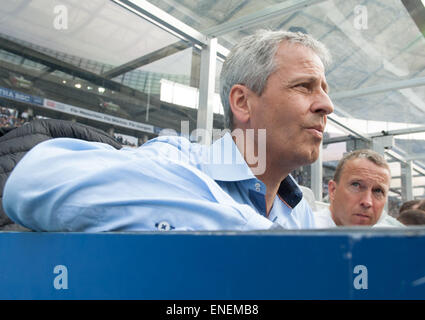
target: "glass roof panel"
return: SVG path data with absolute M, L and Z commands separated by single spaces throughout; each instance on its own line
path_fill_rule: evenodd
M 425 102 L 420 98 L 423 96 L 425 88 L 421 87 L 418 88 L 410 88 L 394 91 L 394 90 L 381 93 L 367 95 L 341 99 L 334 99 L 335 113 L 343 112 L 347 113 L 354 118 L 368 120 L 388 122 L 395 122 L 415 124 L 421 124 L 425 123 Z
M 186 0 L 149 0 L 149 2 L 187 24 L 202 32 L 209 28 L 251 14 L 282 1 L 265 0 L 259 1 L 248 0 L 226 1 L 196 0 L 198 1 Z
M 98 0 L 86 1 L 66 0 L 59 2 L 54 0 L 34 1 L 18 0 L 20 1 L 3 1 L 0 7 L 0 36 L 24 44 L 58 58 L 65 54 L 69 62 L 76 65 L 80 63 L 81 57 L 114 67 L 176 42 L 180 39 L 108 0 Z M 60 4 L 66 10 L 54 12 Z M 62 14 L 66 16 L 66 20 L 58 20 Z M 101 72 L 94 67 L 91 71 Z
M 381 70 L 385 70 L 389 77 L 394 76 L 400 79 L 405 77 L 410 78 L 417 72 L 423 70 L 425 66 L 425 60 L 419 59 L 415 54 L 419 52 L 422 57 L 425 52 L 425 40 L 403 4 L 397 0 L 366 1 L 361 5 L 354 1 L 334 0 L 312 5 L 303 9 L 262 23 L 255 26 L 227 34 L 219 38 L 222 43 L 234 43 L 243 34 L 249 34 L 259 28 L 283 29 L 290 30 L 296 28 L 301 28 L 327 45 L 331 52 L 334 59 L 328 71 L 328 78 L 333 85 L 333 89 L 338 91 L 352 89 L 363 86 L 370 76 Z M 351 69 L 348 80 L 341 82 L 341 76 L 347 69 Z M 413 54 L 414 59 L 405 59 Z M 366 84 L 369 86 L 377 81 L 373 81 Z M 348 78 L 346 72 L 344 78 Z
M 356 1 L 334 0 L 319 3 L 248 28 L 229 33 L 219 37 L 220 44 L 229 45 L 236 42 L 242 35 L 249 34 L 260 28 L 299 30 L 309 33 L 324 43 L 330 50 L 333 60 L 327 71 L 327 80 L 331 89 L 331 97 L 343 94 L 353 95 L 353 90 L 384 86 L 425 76 L 425 59 L 421 59 L 425 54 L 425 39 L 402 2 L 397 0 L 364 1 L 359 5 Z M 425 123 L 425 80 L 423 86 L 393 90 L 371 95 L 361 95 L 351 98 L 333 98 L 337 113 L 343 111 L 359 119 L 376 120 L 394 122 Z

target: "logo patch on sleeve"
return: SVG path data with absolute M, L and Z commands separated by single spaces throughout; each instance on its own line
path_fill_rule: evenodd
M 175 229 L 175 227 L 171 225 L 170 224 L 169 222 L 165 221 L 161 221 L 157 223 L 156 222 L 155 227 L 160 231 L 169 231 Z

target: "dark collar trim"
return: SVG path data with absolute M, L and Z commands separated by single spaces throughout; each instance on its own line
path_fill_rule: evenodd
M 278 192 L 279 196 L 283 199 L 286 204 L 292 208 L 293 208 L 301 201 L 302 197 L 302 193 L 300 189 L 298 187 L 296 183 L 292 178 L 291 176 L 287 176 L 281 183 L 279 187 Z

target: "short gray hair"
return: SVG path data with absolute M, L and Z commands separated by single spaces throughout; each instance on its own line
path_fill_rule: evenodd
M 387 162 L 384 157 L 380 154 L 372 150 L 368 149 L 360 149 L 345 154 L 338 164 L 335 171 L 333 179 L 335 182 L 339 183 L 340 178 L 343 170 L 347 162 L 351 160 L 359 159 L 359 158 L 368 160 L 380 167 L 387 169 L 391 176 L 391 171 L 389 166 Z
M 225 126 L 230 129 L 233 129 L 233 117 L 229 101 L 229 96 L 231 88 L 236 84 L 243 84 L 258 95 L 262 94 L 266 85 L 268 77 L 275 71 L 277 66 L 274 58 L 280 44 L 285 41 L 302 45 L 313 50 L 319 57 L 325 66 L 329 65 L 331 58 L 328 50 L 323 44 L 309 35 L 300 32 L 276 31 L 266 30 L 262 29 L 249 36 L 242 39 L 231 51 L 227 57 L 223 65 L 220 77 L 220 94 L 225 116 Z

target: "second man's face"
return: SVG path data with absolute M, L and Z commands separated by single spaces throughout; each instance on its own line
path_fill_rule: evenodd
M 334 222 L 339 226 L 362 225 L 374 225 L 379 219 L 382 213 L 386 201 L 390 183 L 390 174 L 388 169 L 379 166 L 364 158 L 357 158 L 346 162 L 340 176 L 339 183 L 331 180 L 328 186 L 331 205 L 330 208 Z

